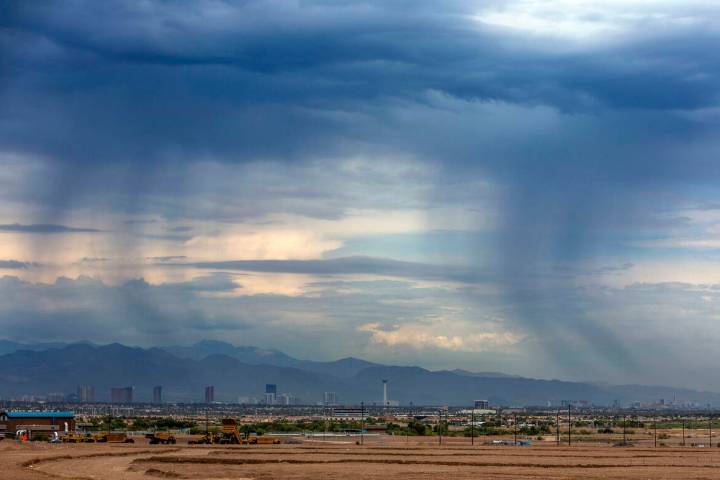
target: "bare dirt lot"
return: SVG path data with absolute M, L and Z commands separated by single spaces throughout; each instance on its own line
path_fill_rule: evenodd
M 551 441 L 528 447 L 469 445 L 468 439 L 457 439 L 439 447 L 434 439 L 381 437 L 368 439 L 363 446 L 356 445 L 354 439 L 335 439 L 331 441 L 305 441 L 294 444 L 258 446 L 226 446 L 150 445 L 140 442 L 134 445 L 70 444 L 52 445 L 44 443 L 19 444 L 10 440 L 0 442 L 0 479 L 138 479 L 169 478 L 192 479 L 343 479 L 351 478 L 374 479 L 402 478 L 463 479 L 477 478 L 492 479 L 720 479 L 720 448 L 662 447 L 655 448 L 651 446 L 617 447 L 598 445 L 555 446 Z

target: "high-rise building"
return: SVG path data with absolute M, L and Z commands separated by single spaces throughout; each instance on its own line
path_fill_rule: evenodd
M 112 403 L 133 403 L 133 395 L 134 387 L 129 386 L 127 387 L 110 387 L 110 399 Z
M 275 404 L 277 400 L 277 384 L 266 384 L 265 389 L 265 404 L 271 405 Z
M 334 392 L 324 392 L 323 397 L 323 402 L 325 406 L 333 406 L 337 404 L 337 400 L 336 393 Z
M 295 405 L 299 402 L 297 402 L 297 397 L 296 397 L 289 393 L 282 393 L 284 394 L 277 395 L 276 400 L 277 400 L 277 404 L 282 405 Z
M 214 403 L 215 399 L 214 394 L 214 386 L 206 386 L 205 389 L 205 403 L 207 404 Z
M 157 385 L 153 389 L 153 402 L 154 404 L 158 404 L 162 403 L 162 386 Z
M 489 404 L 488 400 L 475 400 L 474 405 L 476 409 L 481 409 L 485 410 L 489 409 Z
M 87 385 L 79 385 L 77 388 L 77 398 L 79 402 L 84 403 L 90 403 L 95 402 L 95 390 L 93 386 Z
M 52 392 L 54 393 L 48 393 L 47 397 L 47 401 L 50 402 L 58 403 L 66 401 L 65 400 L 65 395 L 62 393 L 56 392 Z

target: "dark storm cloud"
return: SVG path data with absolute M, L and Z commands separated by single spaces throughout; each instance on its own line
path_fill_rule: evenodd
M 97 156 L 124 162 L 142 161 L 147 158 L 184 157 L 210 153 L 232 162 L 251 156 L 295 157 L 343 148 L 343 139 L 362 143 L 374 140 L 355 122 L 346 122 L 339 113 L 362 112 L 368 104 L 383 106 L 393 99 L 424 103 L 426 91 L 439 91 L 461 99 L 499 101 L 528 105 L 548 105 L 566 111 L 593 111 L 598 108 L 637 109 L 652 111 L 689 110 L 714 106 L 718 102 L 720 62 L 705 46 L 718 42 L 717 32 L 703 25 L 679 26 L 656 32 L 645 30 L 590 49 L 563 50 L 555 41 L 529 41 L 478 21 L 474 15 L 492 2 L 415 3 L 375 2 L 148 2 L 140 4 L 121 2 L 83 2 L 41 3 L 6 1 L 2 21 L 2 98 L 5 105 L 0 132 L 4 146 L 39 151 L 53 157 L 88 163 Z
M 637 365 L 638 359 L 611 320 L 635 313 L 642 288 L 609 292 L 628 312 L 610 309 L 590 291 L 576 288 L 578 275 L 610 275 L 631 269 L 637 252 L 628 245 L 688 228 L 692 222 L 678 206 L 718 204 L 715 191 L 720 180 L 717 106 L 720 99 L 718 5 L 609 6 L 608 22 L 620 22 L 620 33 L 599 34 L 587 42 L 521 32 L 484 22 L 477 17 L 488 6 L 511 10 L 515 2 L 425 1 L 253 1 L 39 2 L 0 0 L 0 152 L 36 160 L 44 167 L 29 171 L 17 182 L 0 177 L 0 195 L 37 208 L 38 218 L 19 217 L 32 224 L 1 224 L 0 232 L 53 233 L 94 232 L 98 230 L 63 226 L 72 210 L 138 215 L 124 225 L 131 234 L 118 239 L 113 258 L 129 258 L 144 241 L 188 242 L 196 230 L 183 229 L 185 219 L 238 223 L 279 213 L 331 220 L 343 219 L 349 210 L 446 207 L 497 210 L 494 230 L 463 249 L 464 267 L 372 258 L 297 261 L 249 261 L 188 264 L 202 269 L 328 275 L 361 274 L 468 283 L 468 298 L 477 295 L 474 284 L 494 281 L 500 292 L 495 301 L 509 322 L 536 337 L 556 365 L 582 362 L 586 372 L 611 364 Z M 140 281 L 114 288 L 74 281 L 72 291 L 102 292 L 94 311 L 108 322 L 101 326 L 88 315 L 59 319 L 57 330 L 72 318 L 95 325 L 98 333 L 129 318 L 140 333 L 167 332 L 176 312 L 181 323 L 208 330 L 229 323 L 237 309 L 253 303 L 253 313 L 270 323 L 259 298 L 231 304 L 215 299 L 222 311 L 216 315 L 203 293 L 226 293 L 237 287 L 231 280 L 214 278 L 196 284 L 155 287 Z M 332 160 L 358 156 L 382 165 L 403 157 L 435 166 L 431 182 L 404 172 L 394 176 L 370 169 L 360 182 L 344 168 L 331 169 Z M 343 304 L 294 300 L 289 311 L 343 314 Z M 671 292 L 684 305 L 704 301 L 686 287 Z M 470 180 L 491 183 L 499 196 L 492 202 Z M 642 319 L 654 333 L 652 300 L 646 299 Z M 9 314 L 3 320 L 23 332 L 25 317 Z M 578 266 L 597 257 L 609 257 L 607 268 Z M 46 294 L 46 288 L 25 286 L 26 300 Z M 167 218 L 181 221 L 173 229 L 149 228 Z M 369 298 L 342 298 L 362 312 Z M 389 303 L 377 302 L 370 316 L 383 317 Z M 56 237 L 37 235 L 37 250 Z M 179 260 L 158 250 L 156 262 Z M 243 170 L 254 161 L 267 168 Z M 112 305 L 112 314 L 104 315 L 103 304 Z M 48 290 L 62 292 L 63 281 Z
M 13 260 L 0 260 L 0 269 L 12 269 L 25 270 L 35 265 L 32 263 Z
M 50 234 L 73 233 L 94 233 L 101 232 L 101 230 L 90 228 L 82 228 L 51 224 L 28 224 L 26 225 L 16 223 L 12 224 L 0 224 L 0 232 L 28 233 L 33 234 Z
M 445 265 L 435 265 L 368 257 L 347 257 L 338 259 L 316 260 L 252 260 L 209 262 L 186 264 L 182 265 L 205 269 L 216 269 L 271 273 L 285 273 L 319 275 L 351 275 L 355 274 L 391 276 L 417 279 L 436 280 L 449 280 L 475 283 L 490 280 L 490 276 L 480 271 L 459 267 L 449 267 Z

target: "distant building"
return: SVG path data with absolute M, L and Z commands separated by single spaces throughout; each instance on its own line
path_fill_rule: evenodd
M 265 404 L 272 405 L 276 403 L 277 389 L 277 384 L 266 384 L 265 389 Z
M 47 396 L 47 401 L 53 403 L 60 403 L 65 401 L 65 395 L 62 393 L 49 393 Z
M 367 417 L 368 412 L 367 409 L 363 409 L 358 407 L 346 407 L 344 408 L 337 408 L 333 409 L 333 416 L 337 418 L 351 419 L 356 420 L 360 420 L 363 416 L 363 415 Z
M 77 400 L 82 403 L 91 403 L 95 402 L 95 390 L 93 386 L 87 385 L 79 385 L 77 388 Z
M 239 396 L 238 398 L 238 402 L 239 404 L 250 405 L 256 405 L 260 403 L 257 397 L 251 396 Z
M 74 413 L 65 411 L 61 412 L 54 411 L 38 412 L 17 412 L 0 411 L 0 436 L 4 436 L 9 433 L 15 434 L 19 430 L 25 430 L 29 432 L 30 438 L 37 435 L 49 436 L 54 432 L 75 432 L 75 424 Z
M 214 403 L 215 399 L 214 392 L 214 386 L 206 386 L 205 389 L 205 403 L 207 404 Z
M 336 393 L 334 392 L 324 392 L 323 397 L 323 402 L 325 406 L 333 406 L 337 404 L 337 400 Z
M 153 389 L 153 402 L 154 404 L 158 404 L 162 403 L 162 386 L 155 386 Z
M 485 410 L 489 409 L 489 404 L 488 400 L 475 400 L 474 403 L 474 408 L 479 409 Z
M 298 403 L 297 398 L 291 394 L 287 393 L 283 393 L 283 394 L 278 395 L 276 399 L 276 403 L 280 405 L 295 405 Z
M 111 403 L 133 403 L 133 397 L 134 387 L 129 386 L 127 387 L 114 387 L 110 388 L 110 399 Z

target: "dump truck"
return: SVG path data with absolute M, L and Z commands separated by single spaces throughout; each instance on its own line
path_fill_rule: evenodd
M 187 443 L 191 445 L 206 444 L 214 444 L 215 442 L 215 438 L 213 434 L 209 433 L 202 435 L 204 436 L 197 440 L 191 440 Z
M 148 439 L 150 444 L 175 444 L 176 440 L 175 436 L 168 432 L 156 432 L 152 433 L 146 434 L 146 438 Z
M 243 443 L 242 437 L 237 427 L 237 421 L 232 418 L 227 418 L 222 420 L 222 429 L 219 435 L 219 439 L 218 443 L 223 444 L 239 444 Z
M 65 443 L 95 443 L 97 438 L 88 433 L 70 433 L 62 437 L 62 441 Z
M 256 437 L 256 444 L 261 444 L 265 445 L 270 444 L 274 445 L 279 444 L 281 443 L 280 439 L 275 437 L 263 436 L 260 436 Z
M 246 443 L 250 444 L 265 445 L 269 445 L 280 444 L 281 442 L 279 438 L 267 436 L 249 435 L 245 441 Z
M 96 434 L 94 437 L 96 442 L 103 443 L 134 443 L 134 439 L 130 438 L 126 433 L 103 433 L 101 434 Z

